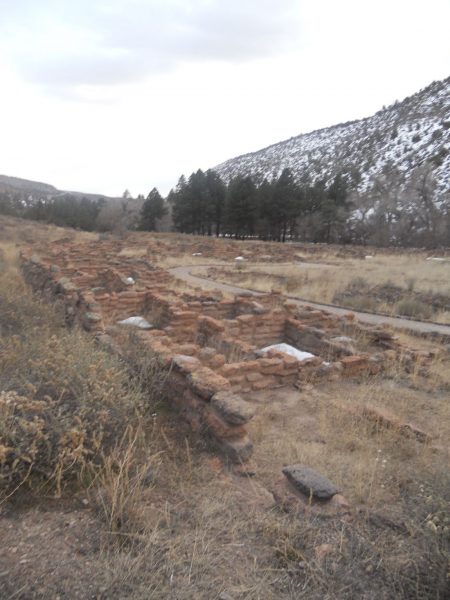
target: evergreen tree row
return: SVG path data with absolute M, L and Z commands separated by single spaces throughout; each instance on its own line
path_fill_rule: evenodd
M 36 201 L 31 201 L 18 194 L 0 193 L 0 213 L 2 214 L 51 223 L 56 225 L 69 227 L 91 231 L 96 229 L 96 223 L 97 217 L 105 200 L 94 200 L 84 197 L 80 198 L 69 194 L 50 199 L 40 199 Z
M 238 238 L 250 238 L 257 237 L 264 240 L 286 241 L 288 239 L 301 239 L 320 242 L 328 242 L 341 240 L 344 234 L 343 228 L 349 211 L 349 203 L 347 199 L 347 182 L 343 175 L 338 174 L 328 187 L 323 181 L 312 184 L 307 181 L 296 182 L 292 172 L 286 167 L 279 176 L 257 185 L 251 176 L 240 175 L 234 178 L 226 185 L 216 172 L 210 170 L 205 173 L 200 170 L 192 174 L 187 181 L 183 175 L 179 180 L 177 187 L 169 193 L 167 200 L 171 208 L 174 227 L 181 232 L 202 235 L 228 236 Z
M 343 243 L 382 246 L 448 247 L 450 243 L 450 200 L 437 187 L 433 172 L 427 164 L 406 182 L 401 174 L 391 171 L 375 178 L 363 193 L 357 190 L 353 173 L 338 174 L 331 182 L 309 180 L 307 176 L 297 181 L 289 169 L 284 169 L 280 175 L 261 182 L 250 176 L 240 175 L 231 179 L 227 185 L 216 172 L 197 170 L 187 180 L 183 175 L 165 200 L 154 187 L 145 199 L 142 195 L 134 199 L 127 190 L 120 198 L 90 198 L 67 194 L 50 197 L 32 196 L 24 192 L 0 192 L 0 213 L 89 231 L 112 232 L 122 235 L 126 230 L 165 231 L 174 230 L 189 234 L 223 236 L 241 239 L 252 238 L 277 241 L 296 240 L 308 242 Z

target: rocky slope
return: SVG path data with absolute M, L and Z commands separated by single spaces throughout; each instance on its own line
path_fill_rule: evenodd
M 259 181 L 280 174 L 283 168 L 290 167 L 298 179 L 307 174 L 312 181 L 323 179 L 328 182 L 339 172 L 347 173 L 353 189 L 363 195 L 370 191 L 380 178 L 395 179 L 405 185 L 426 171 L 433 180 L 435 188 L 441 198 L 450 190 L 450 78 L 435 82 L 412 96 L 379 111 L 373 116 L 300 135 L 255 152 L 228 160 L 214 168 L 226 181 L 238 174 L 251 174 Z

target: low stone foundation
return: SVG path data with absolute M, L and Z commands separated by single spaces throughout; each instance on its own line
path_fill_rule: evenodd
M 416 352 L 402 346 L 390 332 L 383 328 L 364 326 L 355 321 L 352 312 L 341 317 L 289 301 L 276 292 L 255 297 L 250 294 L 239 295 L 232 299 L 224 299 L 220 292 L 179 293 L 173 290 L 173 278 L 168 272 L 153 266 L 146 260 L 121 257 L 113 241 L 75 245 L 67 243 L 48 244 L 38 256 L 33 250 L 24 251 L 20 257 L 25 280 L 46 298 L 62 305 L 68 326 L 77 325 L 90 332 L 101 342 L 117 348 L 125 329 L 117 322 L 132 316 L 142 316 L 152 324 L 149 330 L 132 329 L 141 351 L 154 354 L 167 372 L 167 385 L 171 401 L 194 429 L 206 435 L 232 462 L 244 462 L 251 456 L 252 446 L 245 425 L 253 416 L 252 407 L 240 397 L 241 393 L 317 381 L 377 374 L 399 354 L 408 362 L 426 362 L 432 358 L 432 353 Z M 283 342 L 316 356 L 302 361 L 274 349 L 262 355 L 261 348 Z

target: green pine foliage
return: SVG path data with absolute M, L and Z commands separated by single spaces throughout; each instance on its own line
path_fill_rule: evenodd
M 157 231 L 159 222 L 170 210 L 174 229 L 184 233 L 233 237 L 241 239 L 252 238 L 284 242 L 293 239 L 316 242 L 334 242 L 347 241 L 346 224 L 350 211 L 347 176 L 339 174 L 328 186 L 323 182 L 296 181 L 292 171 L 286 168 L 280 174 L 259 184 L 249 175 L 237 175 L 226 185 L 217 172 L 210 170 L 204 172 L 199 169 L 187 178 L 181 176 L 175 189 L 164 199 L 155 187 L 143 202 L 135 227 L 143 231 Z M 104 214 L 109 205 L 107 200 L 93 200 L 68 194 L 54 198 L 28 201 L 26 197 L 14 196 L 3 193 L 0 197 L 0 213 L 91 231 L 96 229 L 105 231 Z M 127 209 L 125 204 L 111 213 L 107 228 L 115 225 Z M 130 195 L 128 191 L 124 195 L 124 202 L 130 201 Z
M 163 217 L 167 212 L 164 201 L 157 188 L 153 188 L 144 202 L 140 214 L 138 229 L 146 231 L 155 231 L 157 228 L 157 221 Z
M 247 175 L 239 175 L 232 179 L 227 187 L 216 172 L 210 170 L 204 173 L 200 170 L 192 174 L 187 181 L 183 175 L 179 180 L 177 187 L 169 193 L 168 200 L 172 207 L 172 214 L 175 229 L 181 232 L 202 235 L 224 235 L 236 238 L 254 238 L 284 242 L 289 239 L 302 239 L 306 241 L 321 242 L 341 241 L 345 236 L 345 225 L 350 209 L 347 193 L 348 186 L 345 175 L 338 175 L 328 187 L 322 181 L 312 184 L 307 181 L 297 182 L 291 170 L 286 168 L 280 175 L 264 181 L 258 186 L 252 177 Z

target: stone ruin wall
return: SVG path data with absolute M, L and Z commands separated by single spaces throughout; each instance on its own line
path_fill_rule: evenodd
M 239 395 L 245 392 L 279 388 L 288 385 L 302 386 L 306 382 L 376 374 L 391 360 L 401 354 L 407 363 L 430 360 L 430 354 L 411 351 L 404 347 L 385 329 L 365 326 L 355 322 L 352 313 L 339 317 L 285 300 L 280 294 L 268 294 L 255 297 L 247 293 L 230 300 L 217 293 L 198 292 L 197 296 L 170 290 L 173 279 L 170 274 L 139 259 L 120 258 L 113 242 L 76 246 L 68 244 L 50 245 L 45 255 L 37 256 L 31 250 L 22 252 L 21 263 L 25 280 L 48 300 L 57 300 L 63 307 L 68 325 L 77 325 L 94 334 L 99 343 L 117 350 L 124 327 L 116 325 L 118 320 L 138 315 L 157 320 L 151 330 L 134 330 L 135 339 L 142 350 L 156 356 L 167 373 L 166 384 L 170 400 L 195 431 L 205 434 L 232 462 L 241 463 L 249 459 L 253 448 L 245 425 L 253 417 L 253 407 Z M 290 356 L 273 350 L 263 356 L 258 352 L 262 347 L 285 342 L 317 356 L 301 362 Z M 348 338 L 364 339 L 364 353 L 347 342 Z

